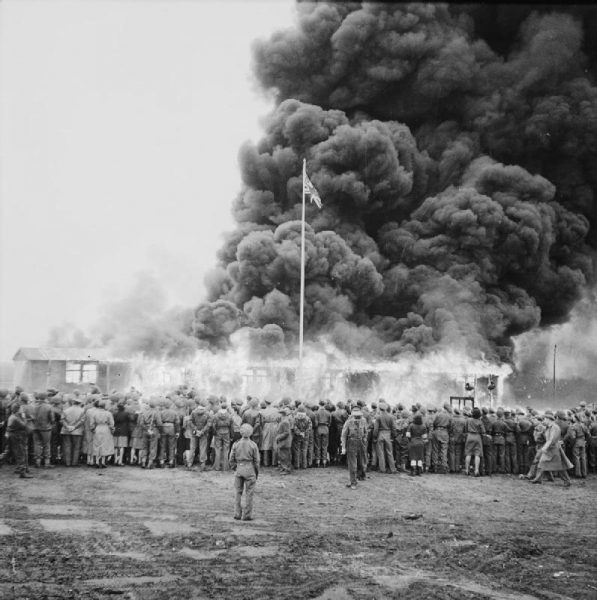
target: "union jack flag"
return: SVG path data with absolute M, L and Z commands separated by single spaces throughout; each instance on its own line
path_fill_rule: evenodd
M 319 194 L 306 173 L 306 169 L 303 172 L 303 192 L 310 195 L 310 201 L 314 202 L 320 210 L 322 207 L 322 202 Z

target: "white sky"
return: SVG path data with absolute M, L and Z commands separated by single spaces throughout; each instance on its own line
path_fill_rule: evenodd
M 250 75 L 250 41 L 292 24 L 295 3 L 287 0 L 151 0 L 3 0 L 0 4 L 0 360 L 10 360 L 18 347 L 44 344 L 50 327 L 70 322 L 85 329 L 93 323 L 100 306 L 127 293 L 132 276 L 140 270 L 152 270 L 166 283 L 172 303 L 192 306 L 204 297 L 203 277 L 213 266 L 223 233 L 234 228 L 230 204 L 241 186 L 236 158 L 242 141 L 261 137 L 259 120 L 271 107 L 255 90 Z

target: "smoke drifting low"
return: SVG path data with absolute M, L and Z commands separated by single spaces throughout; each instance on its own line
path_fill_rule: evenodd
M 254 44 L 254 70 L 263 91 L 276 97 L 276 108 L 265 122 L 264 136 L 258 144 L 247 144 L 239 151 L 243 186 L 233 206 L 238 228 L 227 237 L 210 280 L 208 299 L 195 310 L 192 328 L 202 348 L 226 349 L 235 330 L 247 330 L 256 348 L 277 358 L 294 354 L 298 336 L 300 257 L 301 165 L 306 156 L 309 174 L 323 201 L 323 209 L 307 206 L 305 326 L 307 340 L 327 340 L 346 355 L 379 360 L 451 351 L 499 362 L 512 362 L 514 336 L 565 321 L 585 289 L 595 283 L 597 156 L 597 109 L 595 24 L 597 12 L 591 7 L 498 6 L 489 23 L 485 6 L 422 4 L 298 3 L 296 27 Z
M 69 347 L 108 347 L 115 357 L 126 357 L 138 355 L 151 359 L 191 358 L 197 350 L 197 339 L 191 334 L 193 317 L 193 310 L 189 308 L 170 307 L 165 288 L 156 276 L 147 272 L 139 272 L 134 277 L 130 290 L 122 296 L 103 306 L 97 320 L 87 333 L 69 323 L 51 329 L 48 346 Z

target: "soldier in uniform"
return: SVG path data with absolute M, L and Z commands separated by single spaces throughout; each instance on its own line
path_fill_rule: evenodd
M 63 396 L 56 388 L 48 388 L 47 393 L 54 419 L 51 434 L 50 456 L 52 464 L 58 464 L 61 462 L 63 454 L 60 435 L 61 427 L 61 418 L 64 405 Z
M 259 409 L 259 401 L 257 398 L 253 398 L 249 401 L 249 405 L 242 415 L 242 423 L 248 423 L 252 428 L 252 433 L 251 437 L 252 441 L 256 443 L 258 447 L 260 446 L 263 427 L 263 420 L 262 415 Z
M 54 413 L 50 405 L 47 401 L 47 394 L 43 392 L 36 393 L 36 403 L 33 415 L 33 433 L 34 447 L 35 467 L 42 467 L 42 459 L 44 462 L 43 466 L 47 468 L 52 467 L 51 462 L 51 438 L 54 421 Z
M 573 466 L 566 456 L 562 447 L 561 442 L 562 436 L 561 429 L 556 422 L 552 411 L 547 410 L 544 414 L 544 423 L 546 427 L 545 434 L 545 443 L 540 449 L 540 454 L 537 466 L 537 472 L 535 477 L 529 481 L 534 484 L 540 484 L 544 472 L 549 472 L 557 474 L 563 479 L 565 488 L 570 486 L 570 479 L 568 475 L 567 470 Z
M 263 454 L 263 467 L 270 467 L 273 463 L 273 448 L 276 430 L 280 415 L 277 409 L 271 404 L 271 400 L 266 399 L 266 408 L 262 411 L 263 429 L 263 433 L 261 443 L 261 450 Z
M 63 414 L 61 434 L 64 460 L 67 467 L 73 466 L 77 467 L 79 463 L 85 416 L 85 412 L 82 406 L 82 398 L 73 396 L 69 403 L 70 405 L 64 410 Z
M 342 450 L 342 454 L 346 455 L 350 481 L 347 486 L 354 490 L 357 485 L 357 479 L 364 480 L 366 471 L 366 450 L 368 426 L 360 409 L 354 409 L 344 425 L 341 438 Z
M 493 440 L 493 444 L 495 451 L 495 460 L 496 458 L 495 468 L 496 472 L 503 474 L 506 473 L 505 454 L 506 435 L 509 430 L 509 428 L 504 419 L 504 412 L 502 408 L 498 408 L 496 412 L 497 419 L 491 424 L 491 433 Z
M 169 468 L 175 468 L 176 462 L 176 457 L 177 441 L 180 435 L 180 425 L 177 411 L 175 409 L 173 403 L 165 399 L 162 404 L 163 407 L 160 414 L 162 422 L 160 444 L 160 467 L 164 468 L 167 459 Z
M 428 435 L 424 443 L 424 457 L 423 470 L 427 472 L 434 472 L 435 466 L 432 461 L 433 457 L 432 448 L 432 441 L 429 435 Z M 423 408 L 419 408 L 419 411 L 423 418 L 423 422 L 429 433 L 433 428 L 433 422 L 435 418 L 436 409 L 432 406 L 427 409 Z
M 449 431 L 450 436 L 449 457 L 449 465 L 451 473 L 458 473 L 463 469 L 464 451 L 465 440 L 466 418 L 463 416 L 458 408 L 454 408 Z
M 517 410 L 518 420 L 518 427 L 519 431 L 518 438 L 518 458 L 519 474 L 526 474 L 529 470 L 532 461 L 531 452 L 534 445 L 533 432 L 534 425 L 530 418 L 521 410 Z
M 304 405 L 300 405 L 297 410 L 294 420 L 294 426 L 292 440 L 294 463 L 295 469 L 307 469 L 307 459 L 309 432 L 312 428 L 311 420 L 307 415 Z
M 315 457 L 316 467 L 327 467 L 328 461 L 328 454 L 329 432 L 332 417 L 330 412 L 325 407 L 325 403 L 322 399 L 319 403 L 319 408 L 315 414 L 317 426 L 315 434 L 317 441 L 316 445 L 317 453 Z
M 307 455 L 307 467 L 310 468 L 315 465 L 315 457 L 319 455 L 318 442 L 316 433 L 317 429 L 317 419 L 316 415 L 317 405 L 316 403 L 306 403 L 306 414 L 311 419 L 312 425 L 309 435 Z
M 330 441 L 329 445 L 330 453 L 330 460 L 331 464 L 339 464 L 341 457 L 341 436 L 343 427 L 348 417 L 344 403 L 340 400 L 332 413 L 332 424 L 330 428 Z
M 142 437 L 142 448 L 140 452 L 140 462 L 143 468 L 152 469 L 157 455 L 158 445 L 158 441 L 162 424 L 160 411 L 158 409 L 158 399 L 155 397 L 151 397 L 147 408 L 139 414 L 138 422 L 141 429 Z
M 22 478 L 31 478 L 27 471 L 27 445 L 28 429 L 26 420 L 24 415 L 21 411 L 21 405 L 16 401 L 11 408 L 11 413 L 7 421 L 6 430 L 7 434 L 8 448 L 0 457 L 0 466 L 4 461 L 9 451 L 14 458 L 16 465 L 15 472 Z
M 201 471 L 205 470 L 208 457 L 210 431 L 212 430 L 213 420 L 206 406 L 199 404 L 191 414 L 191 420 L 193 427 L 193 435 L 190 446 L 189 455 L 191 462 L 191 467 L 195 454 L 196 447 L 198 449 L 198 457 L 199 467 Z
M 586 449 L 588 433 L 588 429 L 582 421 L 580 416 L 577 416 L 568 428 L 567 437 L 572 448 L 574 468 L 574 475 L 578 478 L 587 478 L 587 460 Z
M 376 451 L 378 460 L 379 472 L 386 473 L 386 462 L 390 473 L 395 475 L 396 469 L 393 454 L 393 441 L 396 436 L 396 425 L 393 417 L 389 412 L 389 407 L 382 399 L 378 406 L 378 413 L 376 416 L 373 431 L 373 440 L 376 445 Z
M 589 467 L 593 473 L 597 473 L 597 415 L 594 410 L 593 414 L 592 419 L 588 426 L 589 440 Z
M 448 458 L 449 430 L 451 423 L 451 408 L 449 404 L 444 404 L 443 409 L 436 413 L 432 422 L 433 431 L 432 444 L 433 457 L 432 462 L 436 473 L 444 474 L 448 474 Z
M 257 444 L 250 439 L 253 432 L 251 426 L 247 423 L 243 423 L 240 428 L 241 438 L 233 444 L 230 456 L 230 467 L 236 471 L 235 476 L 235 510 L 234 519 L 239 520 L 249 521 L 253 520 L 252 514 L 254 489 L 259 475 L 260 453 Z M 244 492 L 245 498 L 245 503 L 244 512 L 242 509 L 242 497 Z
M 225 471 L 229 469 L 229 464 L 228 457 L 230 449 L 230 444 L 233 434 L 233 420 L 231 416 L 228 412 L 225 406 L 221 407 L 214 417 L 213 422 L 212 429 L 214 437 L 215 449 L 215 455 L 214 470 L 218 471 L 223 470 Z
M 288 475 L 291 471 L 291 462 L 292 428 L 289 416 L 290 414 L 290 410 L 286 405 L 280 408 L 281 419 L 278 425 L 276 440 L 276 445 L 278 457 L 279 467 L 282 475 Z
M 517 422 L 511 410 L 507 409 L 504 412 L 504 420 L 508 428 L 505 437 L 505 469 L 507 474 L 518 474 L 518 466 L 517 447 L 518 437 L 520 430 Z
M 397 468 L 400 472 L 408 470 L 409 460 L 409 441 L 406 434 L 410 422 L 408 413 L 401 404 L 399 404 L 396 413 L 396 456 Z

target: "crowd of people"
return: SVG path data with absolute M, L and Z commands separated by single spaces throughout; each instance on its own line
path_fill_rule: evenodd
M 538 484 L 557 473 L 570 486 L 569 474 L 582 479 L 597 471 L 597 409 L 582 402 L 577 407 L 559 411 L 482 407 L 424 406 L 418 403 L 408 407 L 401 404 L 391 405 L 382 399 L 367 406 L 362 400 L 343 402 L 257 399 L 229 400 L 220 396 L 203 396 L 183 385 L 168 394 L 145 396 L 133 387 L 126 393 L 103 394 L 96 387 L 64 394 L 55 389 L 28 394 L 18 386 L 14 392 L 0 389 L 0 463 L 13 463 L 20 478 L 31 477 L 32 469 L 85 466 L 96 468 L 135 466 L 146 469 L 182 466 L 189 470 L 228 470 L 232 466 L 238 468 L 238 458 L 231 452 L 233 443 L 241 439 L 241 426 L 248 425 L 242 431 L 258 451 L 258 467 L 277 467 L 282 475 L 289 475 L 293 469 L 324 468 L 334 465 L 347 465 L 351 489 L 372 470 L 391 474 L 401 472 L 411 475 L 461 473 L 474 477 L 508 473 Z M 249 445 L 241 445 L 243 457 Z

